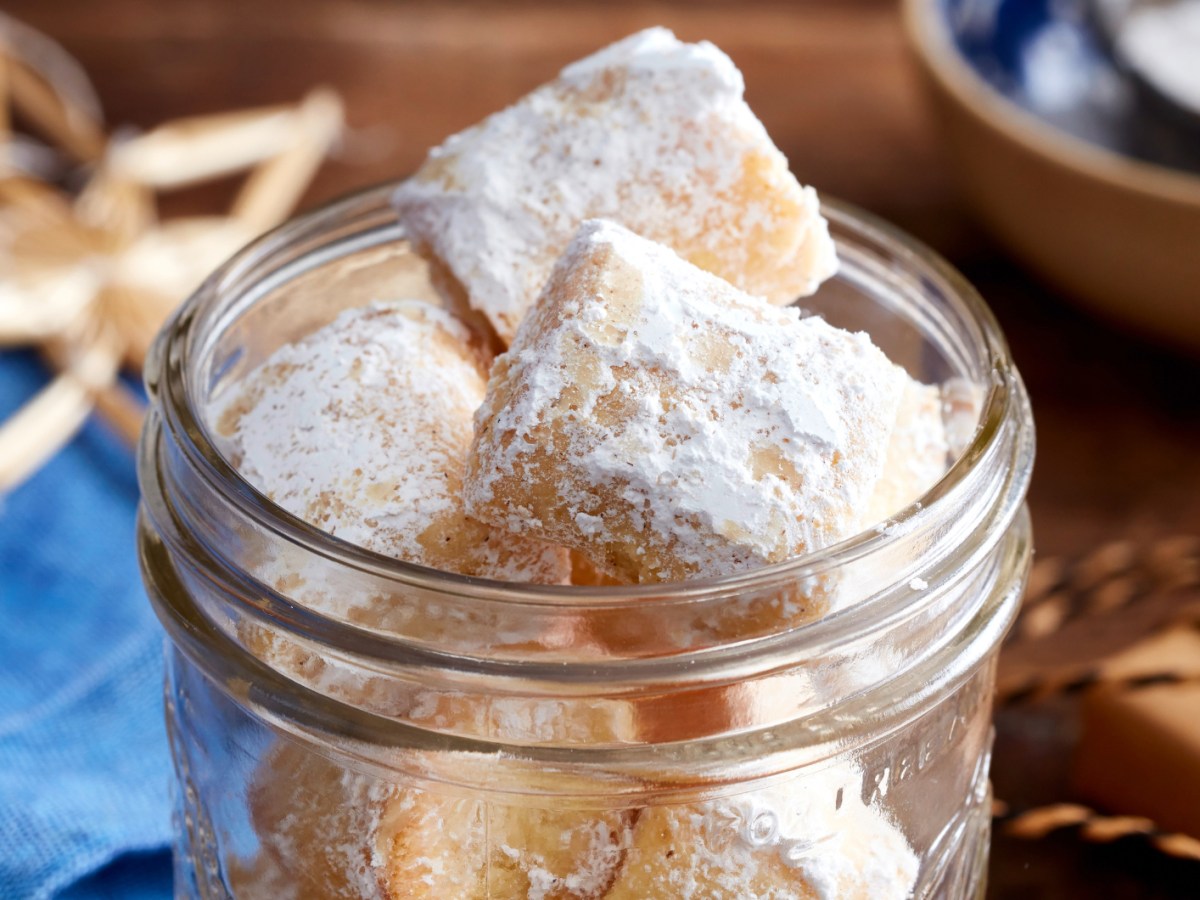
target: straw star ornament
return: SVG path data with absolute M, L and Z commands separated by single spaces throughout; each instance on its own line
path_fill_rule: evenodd
M 35 347 L 56 373 L 53 380 L 0 425 L 0 494 L 17 486 L 59 450 L 95 410 L 125 439 L 136 440 L 144 405 L 118 378 L 122 366 L 139 369 L 152 339 L 172 310 L 221 262 L 252 238 L 282 221 L 295 206 L 343 128 L 342 106 L 335 92 L 317 88 L 296 104 L 176 120 L 134 137 L 106 137 L 92 90 L 78 65 L 53 41 L 0 15 L 0 348 Z M 240 172 L 248 173 L 229 210 L 220 215 L 159 218 L 156 200 L 159 193 Z M 14 119 L 39 135 L 35 139 L 14 128 Z

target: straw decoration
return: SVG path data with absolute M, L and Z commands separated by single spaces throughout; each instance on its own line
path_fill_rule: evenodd
M 1182 630 L 1200 630 L 1200 606 L 1176 593 L 1200 586 L 1200 538 L 1188 535 L 1166 537 L 1144 546 L 1121 540 L 1102 546 L 1075 562 L 1054 558 L 1039 560 L 1032 571 L 1023 606 L 1002 653 L 1002 659 L 1023 644 L 1055 639 L 1070 640 L 1062 631 L 1076 624 L 1101 621 L 1117 623 L 1122 629 L 1143 604 L 1170 599 L 1171 613 L 1143 620 L 1141 630 L 1130 636 L 1139 640 Z M 997 690 L 997 706 L 1007 708 L 1080 695 L 1095 689 L 1128 692 L 1164 686 L 1195 684 L 1200 678 L 1200 659 L 1158 668 L 1152 659 L 1122 660 L 1120 651 L 1113 657 L 1102 656 L 1086 664 L 1041 671 L 1015 682 L 1000 678 Z M 1108 816 L 1076 803 L 1059 803 L 1013 812 L 1002 800 L 995 800 L 993 815 L 1006 835 L 1033 841 L 1061 831 L 1072 831 L 1083 841 L 1102 843 L 1134 837 L 1167 856 L 1200 862 L 1200 837 L 1168 832 L 1146 817 Z
M 339 96 L 327 89 L 315 89 L 299 103 L 180 119 L 127 139 L 107 136 L 92 89 L 78 64 L 50 39 L 0 14 L 0 348 L 35 348 L 56 374 L 53 380 L 0 425 L 0 493 L 13 489 L 55 454 L 95 410 L 124 439 L 135 442 L 144 412 L 142 401 L 117 378 L 121 368 L 140 370 L 152 339 L 170 313 L 215 267 L 252 238 L 282 221 L 293 210 L 342 130 L 343 118 Z M 246 180 L 227 214 L 160 219 L 156 207 L 157 193 L 245 171 Z M 76 191 L 64 189 L 64 183 L 83 185 Z M 15 131 L 18 122 L 34 134 Z
M 1039 561 L 1034 567 L 1020 613 L 1005 645 L 1010 651 L 1023 644 L 1049 640 L 1072 625 L 1103 620 L 1129 625 L 1121 616 L 1174 592 L 1200 585 L 1200 539 L 1190 536 L 1172 536 L 1138 548 L 1126 541 L 1107 544 L 1070 565 L 1056 558 Z M 1103 686 L 1121 689 L 1136 689 L 1170 683 L 1187 683 L 1200 679 L 1200 659 L 1194 669 L 1136 669 L 1102 657 L 1085 662 L 1062 663 L 1016 678 L 1001 672 L 997 686 L 997 704 L 1002 707 L 1041 702 Z M 1129 630 L 1128 638 L 1146 639 L 1177 629 L 1200 628 L 1200 604 L 1183 602 L 1170 612 Z
M 1126 675 L 1109 673 L 1102 667 L 1087 670 L 1079 674 L 1032 679 L 1026 684 L 998 690 L 997 701 L 998 706 L 1008 707 L 1040 702 L 1059 697 L 1080 694 L 1102 687 L 1119 690 L 1139 690 L 1166 685 L 1184 685 L 1200 682 L 1200 672 L 1184 672 L 1169 670 L 1162 670 Z
M 1001 801 L 995 801 L 993 815 L 1006 835 L 1020 839 L 1039 840 L 1061 830 L 1074 830 L 1080 839 L 1094 843 L 1108 843 L 1127 838 L 1136 838 L 1144 841 L 1163 854 L 1183 860 L 1200 861 L 1200 840 L 1188 835 L 1165 831 L 1148 818 L 1133 816 L 1107 816 L 1081 804 L 1067 803 L 1051 804 L 1014 813 Z
M 1032 571 L 1020 613 L 1006 641 L 1011 644 L 1044 639 L 1077 622 L 1096 617 L 1113 615 L 1167 592 L 1200 584 L 1200 538 L 1182 535 L 1161 539 L 1146 548 L 1136 548 L 1126 540 L 1106 544 L 1071 565 L 1053 558 L 1038 561 Z

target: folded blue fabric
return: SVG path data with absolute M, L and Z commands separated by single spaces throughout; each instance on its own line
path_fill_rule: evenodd
M 170 763 L 162 716 L 162 632 L 143 593 L 135 559 L 134 524 L 137 494 L 132 453 L 99 424 L 90 423 L 64 450 L 30 480 L 0 500 L 0 898 L 50 898 L 71 886 L 71 900 L 115 896 L 170 897 L 170 875 L 165 850 L 170 838 Z M 46 374 L 32 355 L 0 354 L 0 417 L 5 417 L 46 382 Z M 76 884 L 130 851 L 156 851 L 154 856 L 131 857 L 123 866 L 124 889 L 99 876 Z

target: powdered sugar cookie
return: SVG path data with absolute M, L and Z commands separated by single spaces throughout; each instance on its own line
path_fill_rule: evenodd
M 815 192 L 798 184 L 761 124 L 743 100 L 743 77 L 728 57 L 710 43 L 686 44 L 661 27 L 634 35 L 565 68 L 555 80 L 434 149 L 421 169 L 397 190 L 394 200 L 404 225 L 417 244 L 442 261 L 465 288 L 471 305 L 485 314 L 505 343 L 511 342 L 524 315 L 544 285 L 554 264 L 583 220 L 596 217 L 615 219 L 639 234 L 672 247 L 684 258 L 752 293 L 783 304 L 812 291 L 836 270 L 836 256 Z
M 844 762 L 820 773 L 813 773 L 742 795 L 690 804 L 644 809 L 638 817 L 631 846 L 619 878 L 605 900 L 641 900 L 652 897 L 740 900 L 751 896 L 759 900 L 902 900 L 910 896 L 919 862 L 901 832 L 879 813 L 861 802 L 861 775 L 853 765 Z
M 484 900 L 488 898 L 537 898 L 541 900 L 597 900 L 613 884 L 632 839 L 635 811 L 551 809 L 504 804 L 436 792 L 410 785 L 384 783 L 336 765 L 308 748 L 280 741 L 261 765 L 249 793 L 250 813 L 261 847 L 258 859 L 243 867 L 245 875 L 270 876 L 298 900 L 350 900 Z
M 905 383 L 896 417 L 889 440 L 883 471 L 872 493 L 863 522 L 864 526 L 883 521 L 920 497 L 944 475 L 948 468 L 950 450 L 943 418 L 943 401 L 941 387 L 934 385 L 925 385 L 905 376 Z
M 815 550 L 851 534 L 881 470 L 888 437 L 903 385 L 901 372 L 865 337 L 763 302 L 682 260 L 674 253 L 610 222 L 592 221 L 581 227 L 510 350 L 496 361 L 478 421 L 463 494 L 471 514 L 511 532 L 579 549 L 606 572 L 628 582 L 669 582 L 734 572 Z
M 617 875 L 632 837 L 634 812 L 544 809 L 488 803 L 477 799 L 443 797 L 417 790 L 404 792 L 390 803 L 382 819 L 375 846 L 375 857 L 381 861 L 389 898 L 419 900 L 514 898 L 537 898 L 541 900 L 592 900 L 604 897 Z
M 243 476 L 282 508 L 345 541 L 395 558 L 450 572 L 520 582 L 561 583 L 570 576 L 569 560 L 559 548 L 506 535 L 465 515 L 460 495 L 462 475 L 471 438 L 471 417 L 484 396 L 488 360 L 459 322 L 443 310 L 418 301 L 401 301 L 348 310 L 320 331 L 279 350 L 241 383 L 239 394 L 211 415 L 226 449 Z

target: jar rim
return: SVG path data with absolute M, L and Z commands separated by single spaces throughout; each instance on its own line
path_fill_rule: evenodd
M 445 732 L 364 708 L 295 680 L 251 654 L 213 657 L 206 652 L 221 633 L 213 623 L 201 619 L 174 623 L 168 628 L 176 649 L 202 667 L 220 690 L 269 727 L 321 754 L 332 736 L 337 739 L 338 759 L 364 771 L 391 778 L 398 771 L 446 786 L 478 790 L 468 765 L 482 761 L 537 775 L 546 767 L 594 767 L 606 772 L 601 795 L 607 803 L 618 797 L 630 803 L 662 802 L 678 791 L 690 791 L 701 785 L 711 794 L 744 792 L 746 783 L 822 764 L 851 748 L 838 730 L 849 722 L 869 723 L 852 747 L 860 753 L 887 741 L 889 736 L 925 714 L 973 678 L 984 655 L 996 648 L 1016 617 L 1031 555 L 1028 511 L 1022 506 L 1000 542 L 1000 567 L 1013 577 L 990 584 L 979 607 L 947 643 L 935 647 L 910 692 L 882 697 L 870 689 L 840 697 L 835 704 L 774 723 L 754 723 L 752 727 L 662 743 L 654 741 L 599 745 L 549 742 Z M 644 778 L 646 771 L 688 767 L 691 782 L 657 784 Z M 560 799 L 564 794 L 552 788 L 537 792 L 525 787 L 510 796 L 514 803 L 545 794 Z M 427 760 L 451 752 L 452 765 L 430 767 Z M 495 796 L 509 796 L 497 787 L 491 770 L 488 790 Z
M 227 285 L 254 262 L 354 211 L 390 211 L 389 198 L 398 183 L 387 183 L 341 198 L 282 225 L 247 245 L 222 266 L 182 305 L 156 341 L 147 370 L 159 382 L 152 386 L 162 399 L 162 423 L 205 486 L 257 526 L 288 543 L 401 588 L 425 590 L 471 600 L 533 608 L 590 609 L 631 607 L 667 597 L 674 602 L 731 596 L 816 576 L 880 552 L 899 535 L 949 514 L 954 494 L 992 454 L 1010 419 L 1027 430 L 1027 399 L 994 316 L 969 282 L 932 249 L 875 216 L 846 203 L 822 197 L 822 210 L 830 223 L 887 249 L 925 277 L 938 281 L 978 337 L 977 357 L 981 372 L 990 377 L 973 438 L 943 476 L 927 493 L 887 520 L 887 527 L 874 526 L 818 551 L 747 571 L 677 583 L 605 587 L 521 584 L 460 575 L 394 559 L 340 540 L 280 508 L 255 489 L 219 451 L 196 396 L 195 379 L 189 377 L 195 357 L 202 352 L 200 333 L 209 323 L 202 313 L 210 312 Z M 301 623 L 290 617 L 286 622 L 270 611 L 295 606 L 265 585 L 255 584 L 257 612 L 289 632 L 318 642 L 363 649 L 365 657 L 388 657 L 385 646 L 409 644 L 405 636 L 382 634 L 308 608 Z M 839 612 L 792 627 L 789 634 L 805 633 L 805 643 L 822 644 L 835 637 L 872 631 L 900 612 L 896 604 L 876 604 L 874 597 Z M 998 501 L 1004 526 L 1017 513 L 1029 476 L 1024 470 Z

